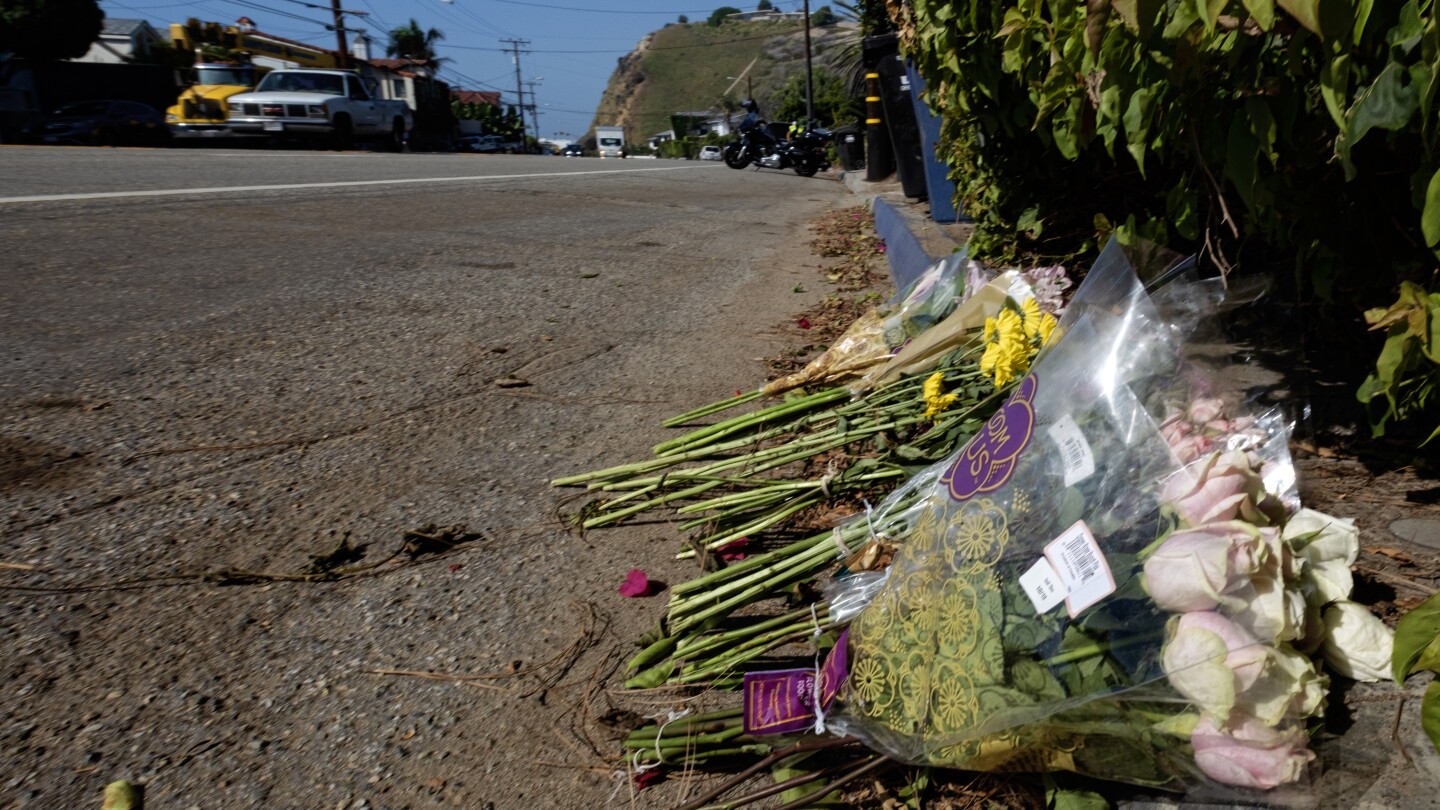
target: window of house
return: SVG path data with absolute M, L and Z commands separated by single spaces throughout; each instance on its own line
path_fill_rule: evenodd
M 403 79 L 397 78 L 392 80 L 393 84 L 393 98 L 400 99 L 404 99 L 405 97 L 404 83 Z

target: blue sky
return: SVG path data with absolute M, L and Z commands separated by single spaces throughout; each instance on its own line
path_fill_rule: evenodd
M 517 87 L 509 40 L 529 40 L 521 46 L 520 76 L 527 103 L 532 89 L 539 106 L 541 137 L 580 137 L 591 125 L 595 109 L 618 58 L 631 51 L 646 34 L 685 15 L 693 22 L 704 21 L 715 8 L 726 5 L 752 11 L 757 0 L 462 0 L 341 0 L 343 9 L 367 14 L 348 18 L 348 26 L 367 29 L 376 41 L 376 56 L 382 56 L 387 32 L 415 18 L 422 29 L 437 28 L 444 36 L 436 51 L 448 60 L 440 76 L 458 89 L 501 91 L 505 103 L 514 103 Z M 191 18 L 230 24 L 243 15 L 253 19 L 258 30 L 325 47 L 334 47 L 335 34 L 324 27 L 331 20 L 329 0 L 201 0 L 187 3 L 170 0 L 99 0 L 108 17 L 145 19 L 164 32 L 169 24 Z M 803 0 L 771 0 L 777 10 L 800 10 Z M 811 0 L 812 10 L 825 2 Z

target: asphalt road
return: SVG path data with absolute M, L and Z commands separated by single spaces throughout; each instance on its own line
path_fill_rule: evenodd
M 615 589 L 633 565 L 673 582 L 693 571 L 670 557 L 678 538 L 670 526 L 638 526 L 581 538 L 560 517 L 580 504 L 550 478 L 638 458 L 663 435 L 660 418 L 762 383 L 759 357 L 780 347 L 772 327 L 823 294 L 804 226 L 821 212 L 858 203 L 835 179 L 727 169 L 721 163 L 496 156 L 0 147 L 0 640 L 0 807 L 98 807 L 101 787 L 117 778 L 142 783 L 152 807 L 594 807 L 630 804 L 628 783 L 602 719 L 621 704 L 612 689 L 635 636 L 658 617 L 660 603 L 620 599 Z M 376 575 L 307 583 L 291 576 L 347 538 L 364 549 L 346 558 Z M 412 528 L 464 524 L 454 553 L 390 559 Z M 438 681 L 396 671 L 444 673 Z

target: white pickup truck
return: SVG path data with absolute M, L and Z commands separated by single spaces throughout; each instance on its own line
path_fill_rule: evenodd
M 272 71 L 263 78 L 253 92 L 239 94 L 228 98 L 228 126 L 236 135 L 263 135 L 323 140 L 336 149 L 352 149 L 357 141 L 377 141 L 391 151 L 400 151 L 414 120 L 406 102 L 375 98 L 359 75 L 343 70 L 293 69 Z

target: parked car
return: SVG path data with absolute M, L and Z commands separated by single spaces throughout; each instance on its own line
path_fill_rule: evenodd
M 474 135 L 461 137 L 457 143 L 457 150 L 462 152 L 481 153 L 494 153 L 500 151 L 500 141 L 497 136 L 489 135 Z
M 562 154 L 567 157 L 584 157 L 584 150 L 583 146 L 577 143 L 572 143 L 563 148 Z
M 152 107 L 136 102 L 121 100 L 97 100 L 70 103 L 60 107 L 27 129 L 27 139 L 37 143 L 81 145 L 138 145 L 161 146 L 168 144 L 170 133 L 163 115 Z
M 722 160 L 722 150 L 720 146 L 716 145 L 707 145 L 702 147 L 699 153 L 699 159 L 704 160 Z

